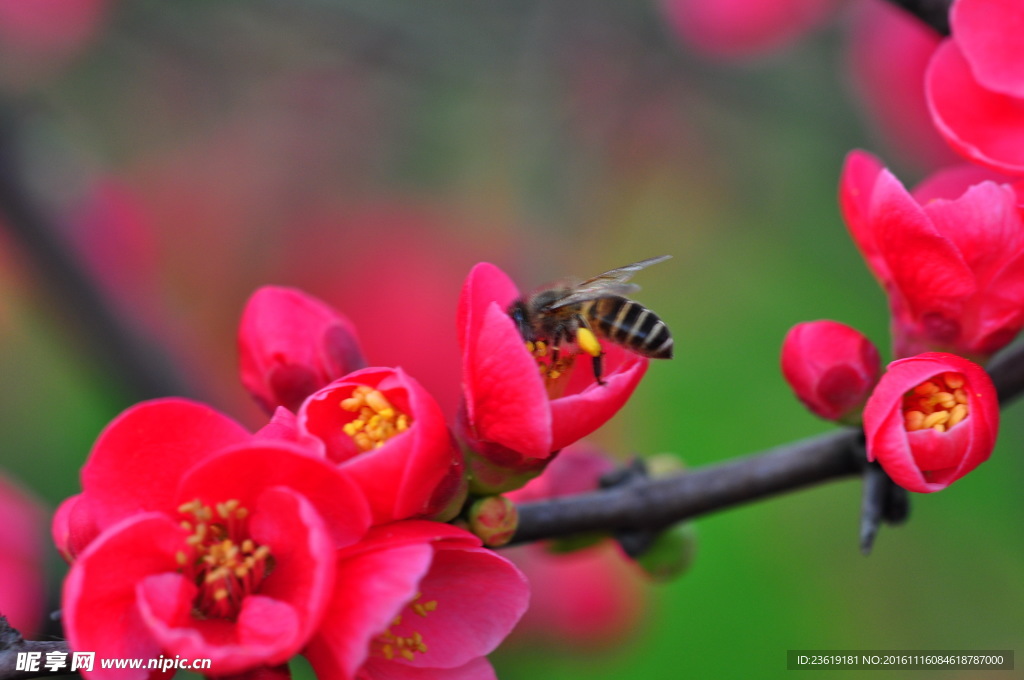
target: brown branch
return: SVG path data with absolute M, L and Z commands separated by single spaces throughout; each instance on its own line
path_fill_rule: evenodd
M 67 654 L 66 658 L 70 660 L 70 652 L 66 642 L 62 641 L 32 641 L 24 640 L 19 632 L 8 624 L 6 617 L 0 615 L 0 679 L 5 680 L 21 680 L 44 676 L 52 677 L 58 674 L 45 669 L 45 658 L 48 653 L 55 652 Z M 41 663 L 36 671 L 17 670 L 17 662 L 19 653 L 34 653 L 41 653 Z M 80 675 L 76 673 L 63 673 L 60 675 Z
M 519 508 L 520 525 L 511 543 L 521 543 L 597 531 L 639 530 L 665 527 L 680 521 L 816 484 L 861 474 L 867 467 L 863 436 L 859 430 L 847 428 L 730 461 L 666 478 L 632 482 L 624 486 L 578 495 L 522 504 Z M 893 524 L 902 521 L 907 515 L 907 496 L 896 491 L 885 492 L 886 485 L 870 480 L 862 520 L 862 548 L 869 549 L 878 523 L 883 519 Z M 1000 355 L 988 366 L 1003 405 L 1024 393 L 1024 345 L 1017 345 Z

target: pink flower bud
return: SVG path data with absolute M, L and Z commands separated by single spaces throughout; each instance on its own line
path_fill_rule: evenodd
M 279 405 L 295 412 L 306 397 L 336 379 L 366 365 L 354 327 L 349 321 L 321 301 L 295 289 L 267 286 L 256 291 L 249 300 L 243 313 L 239 331 L 240 368 L 244 386 L 269 414 Z
M 470 531 L 481 539 L 486 546 L 493 547 L 499 547 L 509 542 L 512 538 L 518 526 L 519 515 L 516 505 L 506 497 L 498 495 L 484 497 L 474 502 L 470 508 L 468 518 Z
M 781 364 L 784 376 L 798 398 L 812 413 L 829 420 L 859 420 L 859 412 L 880 374 L 880 361 L 878 351 L 868 338 L 855 329 L 834 321 L 823 320 L 796 324 L 787 334 L 782 347 Z
M 979 366 L 958 356 L 944 353 L 926 353 L 891 363 L 870 397 L 864 411 L 864 426 L 869 460 L 877 460 L 894 482 L 909 490 L 923 493 L 941 490 L 976 467 L 990 456 L 998 434 L 999 410 L 996 391 L 987 373 Z

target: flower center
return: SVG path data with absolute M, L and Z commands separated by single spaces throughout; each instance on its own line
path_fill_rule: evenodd
M 965 378 L 961 373 L 947 372 L 921 383 L 903 397 L 903 409 L 905 428 L 908 432 L 931 428 L 943 433 L 959 423 L 969 416 L 968 395 L 964 388 Z
M 371 652 L 387 660 L 393 660 L 397 655 L 408 661 L 413 660 L 416 653 L 426 653 L 428 649 L 420 632 L 409 630 L 409 624 L 403 625 L 403 614 L 398 614 L 384 632 L 376 636 L 371 644 Z M 408 603 L 403 611 L 409 610 L 421 617 L 425 617 L 431 612 L 435 611 L 438 604 L 436 600 L 421 602 L 422 594 L 418 592 L 413 600 Z
M 260 584 L 273 568 L 273 560 L 268 546 L 258 545 L 248 537 L 248 511 L 235 499 L 217 504 L 214 508 L 204 505 L 197 499 L 179 507 L 179 512 L 186 516 L 180 525 L 192 534 L 186 539 L 187 549 L 178 552 L 177 559 L 183 574 L 195 581 L 199 591 L 193 603 L 193 615 L 199 618 L 221 618 L 234 620 L 240 611 L 245 596 L 257 591 Z
M 526 341 L 526 348 L 534 358 L 546 386 L 550 388 L 552 384 L 568 373 L 574 362 L 575 352 L 552 351 L 548 344 L 544 340 Z
M 407 430 L 413 422 L 410 416 L 400 411 L 391 404 L 382 392 L 361 384 L 355 388 L 350 397 L 342 400 L 340 405 L 342 409 L 356 414 L 355 419 L 343 425 L 343 430 L 355 443 L 361 451 L 365 452 L 382 446 L 391 438 Z

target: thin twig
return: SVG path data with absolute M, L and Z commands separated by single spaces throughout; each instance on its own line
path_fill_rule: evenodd
M 592 531 L 614 531 L 659 528 L 698 516 L 815 484 L 861 474 L 867 465 L 862 432 L 847 428 L 720 464 L 697 469 L 672 477 L 634 482 L 625 486 L 578 495 L 522 504 L 519 508 L 520 524 L 512 544 L 560 537 Z M 988 367 L 1004 406 L 1024 393 L 1024 343 L 1003 351 Z M 907 494 L 894 491 L 883 496 L 879 510 L 882 519 L 897 524 L 906 517 L 908 510 Z
M 18 655 L 24 653 L 41 653 L 40 659 L 45 659 L 47 654 L 56 652 L 70 655 L 67 643 L 63 641 L 26 641 L 17 630 L 10 626 L 6 618 L 0 614 L 0 677 L 4 680 L 25 680 L 29 678 L 44 676 L 54 677 L 55 673 L 47 670 L 42 664 L 35 671 L 27 670 L 18 670 Z

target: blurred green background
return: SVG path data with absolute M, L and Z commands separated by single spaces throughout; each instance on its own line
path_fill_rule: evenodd
M 302 0 L 101 3 L 85 38 L 67 54 L 4 62 L 3 109 L 14 114 L 25 179 L 68 243 L 102 282 L 120 313 L 158 345 L 195 394 L 254 427 L 262 418 L 236 380 L 235 327 L 248 293 L 263 283 L 298 285 L 353 316 L 372 362 L 408 366 L 452 409 L 458 386 L 454 313 L 460 282 L 474 261 L 493 260 L 528 288 L 567 274 L 587 275 L 665 252 L 675 258 L 642 273 L 639 299 L 665 318 L 677 338 L 677 359 L 653 364 L 630 405 L 593 439 L 620 456 L 673 452 L 696 468 L 831 429 L 803 410 L 782 380 L 777 361 L 782 337 L 795 322 L 830 317 L 862 329 L 888 352 L 886 302 L 846 233 L 835 199 L 843 155 L 856 146 L 877 152 L 910 185 L 922 171 L 880 143 L 861 116 L 846 75 L 843 18 L 783 52 L 742 64 L 714 64 L 677 43 L 654 2 Z M 882 531 L 870 558 L 857 551 L 859 482 L 837 482 L 701 518 L 697 563 L 679 582 L 648 588 L 644 621 L 619 643 L 583 648 L 560 643 L 508 646 L 492 656 L 500 678 L 737 678 L 785 676 L 786 649 L 1014 649 L 1024 638 L 1022 405 L 1005 410 L 1000 444 L 989 462 L 942 493 L 914 497 L 910 523 Z M 98 431 L 134 398 L 80 339 L 41 272 L 7 236 L 0 241 L 0 465 L 52 507 L 78 490 L 77 473 Z M 983 678 L 985 673 L 948 672 L 928 677 Z M 51 556 L 54 592 L 65 568 Z M 877 680 L 906 674 L 872 671 Z

